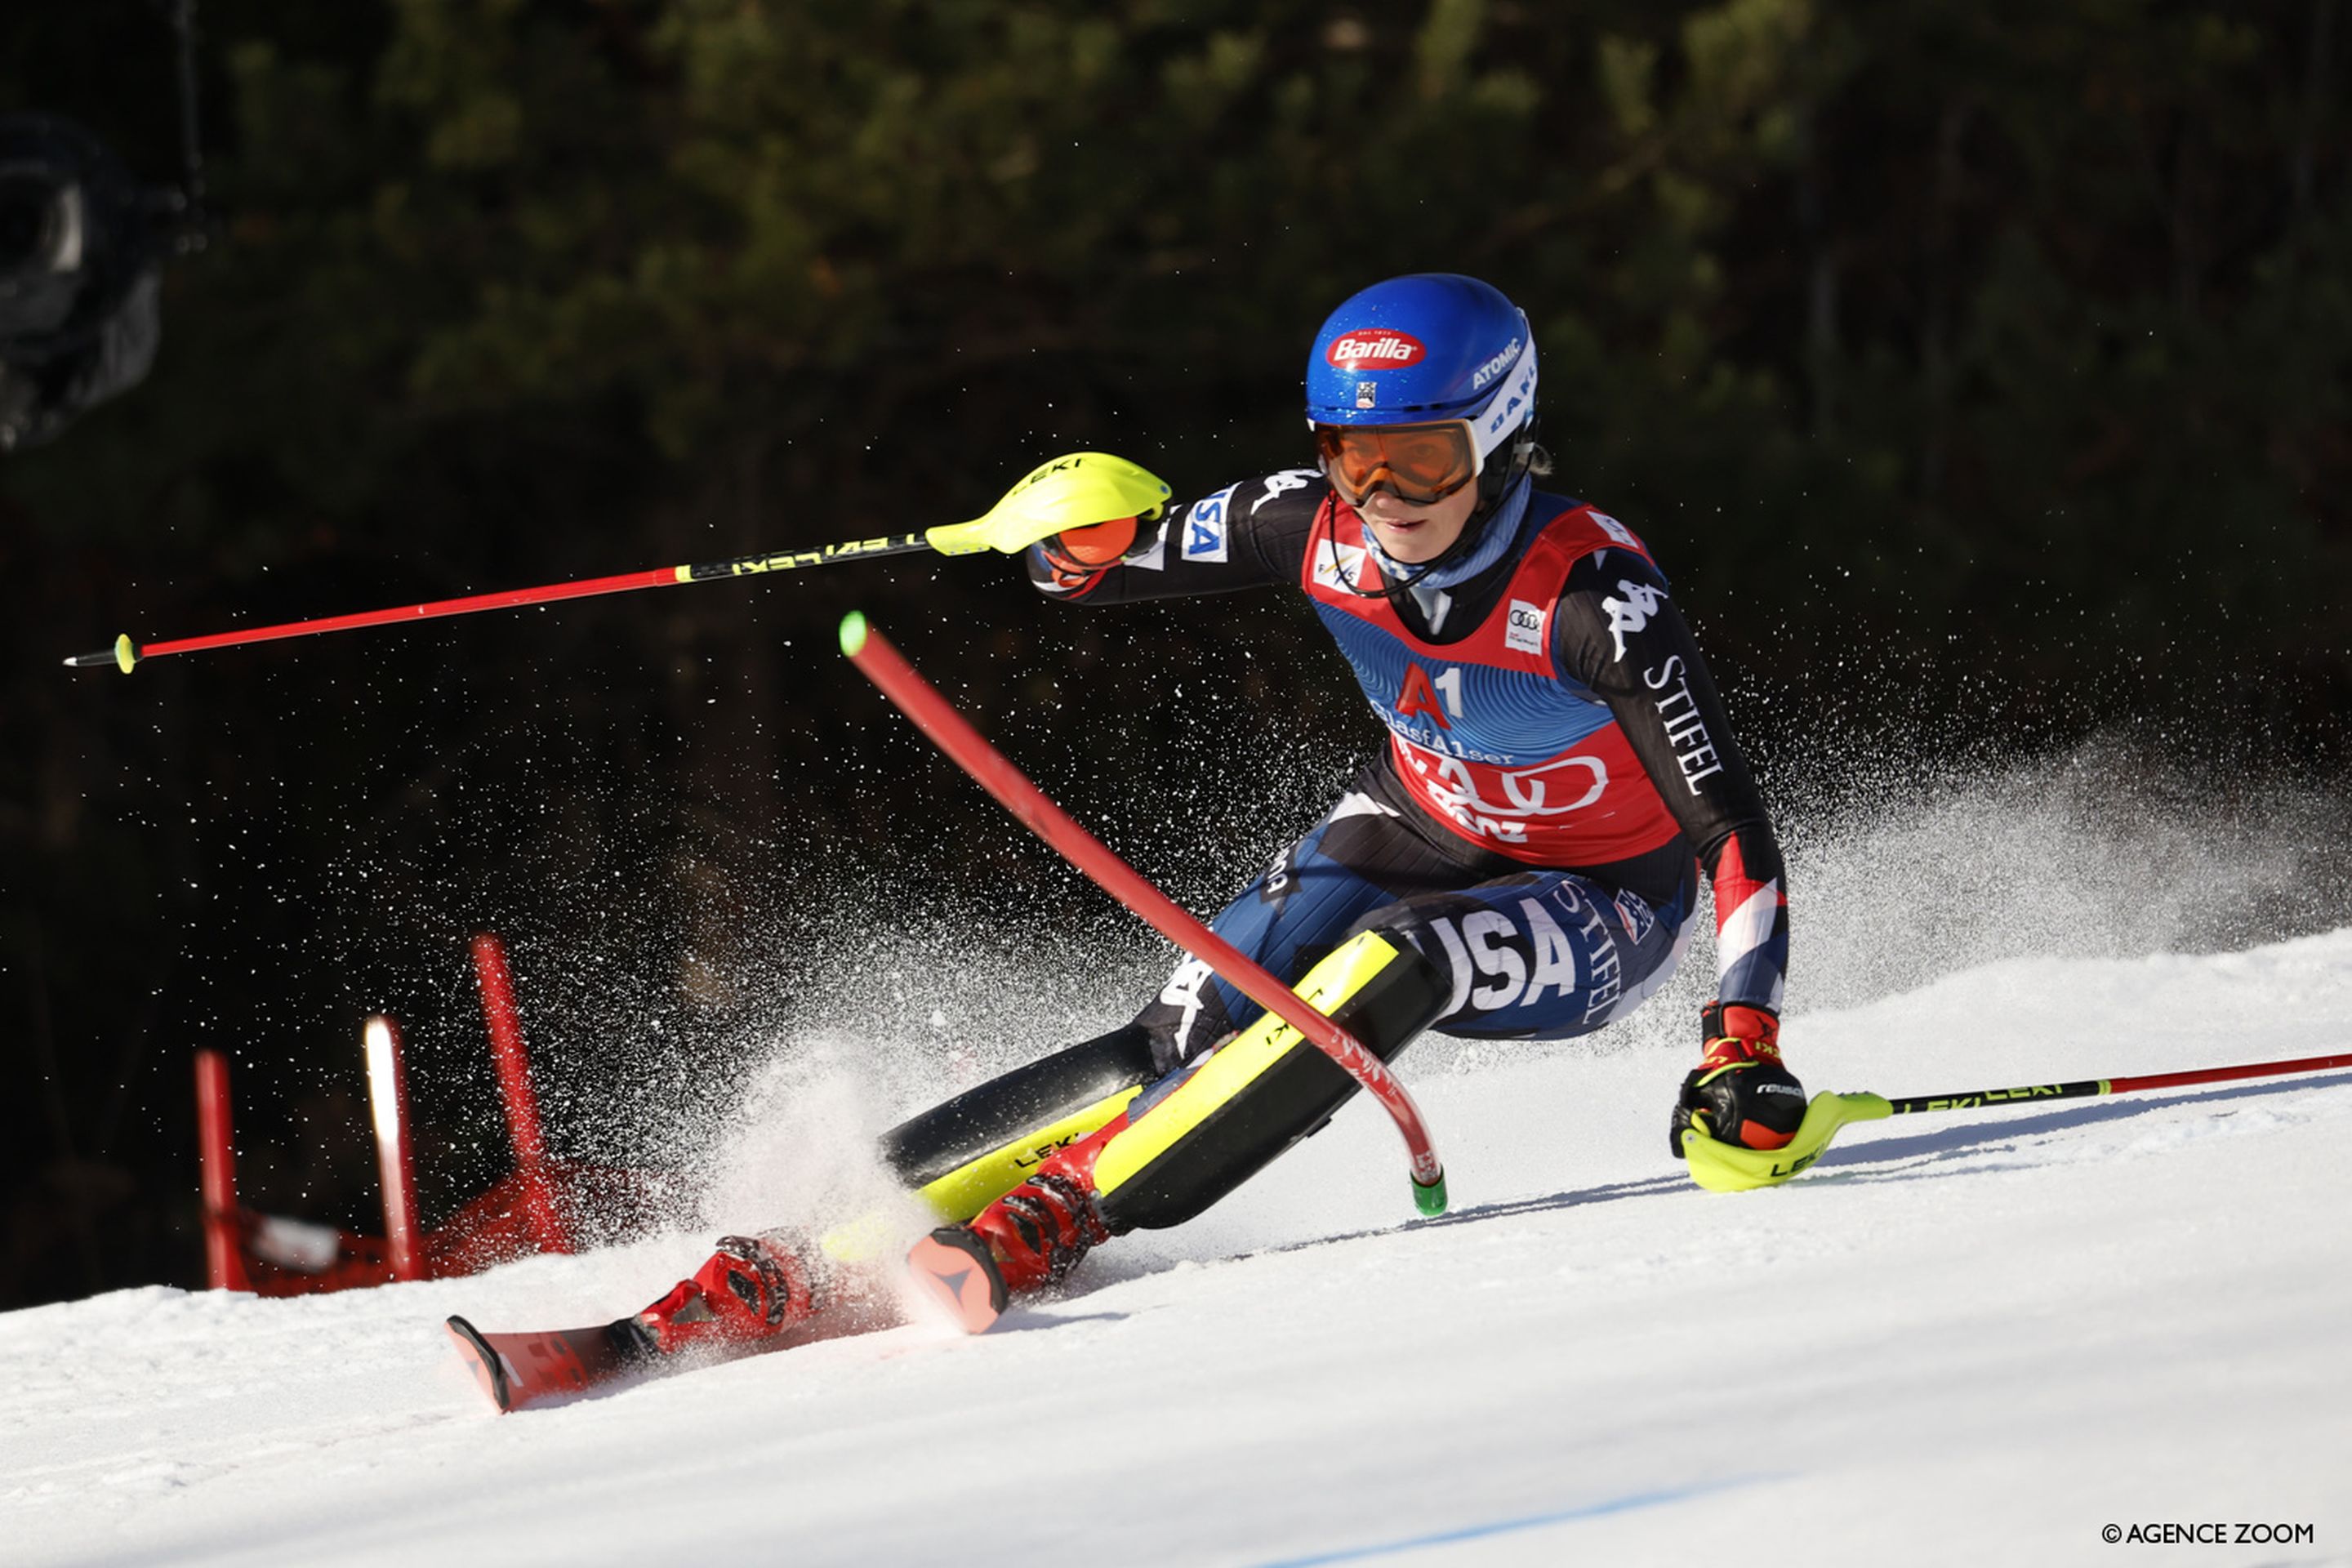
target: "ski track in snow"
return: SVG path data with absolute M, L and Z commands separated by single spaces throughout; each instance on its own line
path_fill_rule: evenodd
M 1733 1197 L 1698 1192 L 1664 1156 L 1664 1118 L 1684 1057 L 1564 1047 L 1464 1070 L 1404 1063 L 1448 1161 L 1456 1213 L 1414 1224 L 1401 1146 L 1378 1110 L 1362 1103 L 1193 1226 L 1106 1246 L 1064 1299 L 1020 1309 L 976 1341 L 923 1324 L 746 1361 L 501 1418 L 488 1411 L 438 1327 L 455 1310 L 495 1330 L 601 1321 L 644 1304 L 707 1253 L 700 1230 L 573 1258 L 533 1258 L 478 1277 L 282 1302 L 152 1288 L 0 1315 L 0 1563 L 34 1564 L 759 1562 L 1636 1563 L 1712 1556 L 1739 1563 L 2352 1563 L 2352 1071 L 1861 1125 L 1787 1187 Z M 1793 1016 L 1785 1040 L 1808 1086 L 1923 1094 L 2321 1054 L 2352 1042 L 2352 929 L 2223 956 L 1999 962 L 1855 1008 Z M 2301 1544 L 2105 1544 L 2103 1526 L 2309 1524 Z

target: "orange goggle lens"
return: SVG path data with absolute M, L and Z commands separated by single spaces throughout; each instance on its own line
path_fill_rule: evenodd
M 1455 420 L 1423 425 L 1376 426 L 1317 426 L 1315 435 L 1323 468 L 1350 505 L 1360 505 L 1383 485 L 1407 503 L 1424 506 L 1444 499 L 1475 479 L 1482 466 L 1467 422 Z

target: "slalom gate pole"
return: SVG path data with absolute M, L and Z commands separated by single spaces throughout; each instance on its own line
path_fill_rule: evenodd
M 2061 1083 L 1887 1100 L 1894 1115 L 1981 1108 L 1989 1105 L 2085 1098 L 2352 1067 L 2352 1052 L 2320 1057 Z
M 1051 535 L 1131 518 L 1139 523 L 1160 516 L 1171 492 L 1167 484 L 1137 465 L 1110 454 L 1086 451 L 1050 459 L 1025 474 L 985 515 L 969 521 L 803 550 L 764 552 L 701 564 L 686 564 L 145 644 L 121 634 L 109 648 L 64 658 L 68 668 L 115 667 L 127 674 L 151 658 L 658 587 L 772 574 L 848 561 L 924 552 L 953 556 L 994 550 L 1011 555 Z
M 409 1281 L 425 1278 L 416 1216 L 418 1212 L 411 1126 L 400 1034 L 396 1022 L 387 1015 L 370 1016 L 363 1027 L 363 1043 L 373 1129 L 376 1138 L 390 1267 L 395 1280 Z
M 208 1289 L 248 1291 L 252 1289 L 245 1265 L 236 1188 L 227 1061 L 218 1049 L 198 1049 L 194 1057 L 203 1226 Z
M 840 624 L 841 648 L 908 718 L 1022 823 L 1160 934 L 1208 964 L 1219 976 L 1289 1025 L 1353 1078 L 1389 1112 L 1407 1144 L 1416 1207 L 1425 1215 L 1444 1213 L 1447 1200 L 1444 1170 L 1416 1105 L 1383 1061 L 1286 985 L 1167 897 L 1043 794 L 1028 778 L 971 726 L 861 614 L 852 613 Z
M 495 931 L 482 931 L 471 938 L 470 951 L 515 1164 L 522 1187 L 526 1220 L 541 1253 L 570 1254 L 575 1251 L 555 1194 L 553 1179 L 548 1166 L 541 1115 L 520 1026 L 519 1009 L 502 939 Z

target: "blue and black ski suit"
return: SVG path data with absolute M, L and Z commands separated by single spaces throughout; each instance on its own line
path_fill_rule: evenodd
M 1029 552 L 1031 580 L 1050 595 L 1097 605 L 1287 584 L 1306 595 L 1345 656 L 1391 739 L 1326 816 L 1216 917 L 1214 930 L 1282 978 L 1294 980 L 1353 931 L 1372 928 L 1410 943 L 1452 977 L 1452 996 L 1434 1026 L 1457 1036 L 1555 1039 L 1587 1033 L 1625 1015 L 1666 982 L 1693 934 L 1701 868 L 1713 882 L 1721 1000 L 1779 1008 L 1789 934 L 1782 858 L 1755 783 L 1665 577 L 1633 531 L 1585 502 L 1534 492 L 1501 559 L 1454 588 L 1387 590 L 1360 520 L 1312 469 L 1255 478 L 1171 511 L 1122 562 L 1081 574 L 1058 570 L 1042 549 Z M 1258 1007 L 1188 959 L 1138 1016 L 1162 1074 L 1194 1059 L 1258 1016 Z

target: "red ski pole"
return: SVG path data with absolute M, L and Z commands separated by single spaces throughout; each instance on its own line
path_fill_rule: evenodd
M 1444 1213 L 1447 1200 L 1443 1167 L 1411 1095 L 1380 1058 L 1274 976 L 1167 897 L 1054 803 L 961 716 L 859 613 L 851 613 L 840 625 L 841 648 L 899 710 L 1022 823 L 1166 938 L 1210 965 L 1222 978 L 1292 1026 L 1358 1081 L 1391 1116 L 1409 1148 L 1415 1204 L 1425 1215 Z
M 1892 1115 L 1979 1108 L 1986 1105 L 2086 1098 L 2352 1067 L 2352 1052 L 2320 1057 L 2040 1085 L 1888 1100 Z
M 1166 483 L 1128 460 L 1105 453 L 1079 453 L 1048 460 L 1025 476 L 982 518 L 914 532 L 830 544 L 806 550 L 770 552 L 713 563 L 684 564 L 144 644 L 121 634 L 109 648 L 64 658 L 69 668 L 117 667 L 127 675 L 144 660 L 163 656 L 685 584 L 735 578 L 920 551 L 957 556 L 992 549 L 1009 554 L 1061 530 L 1127 517 L 1157 518 L 1170 492 Z

